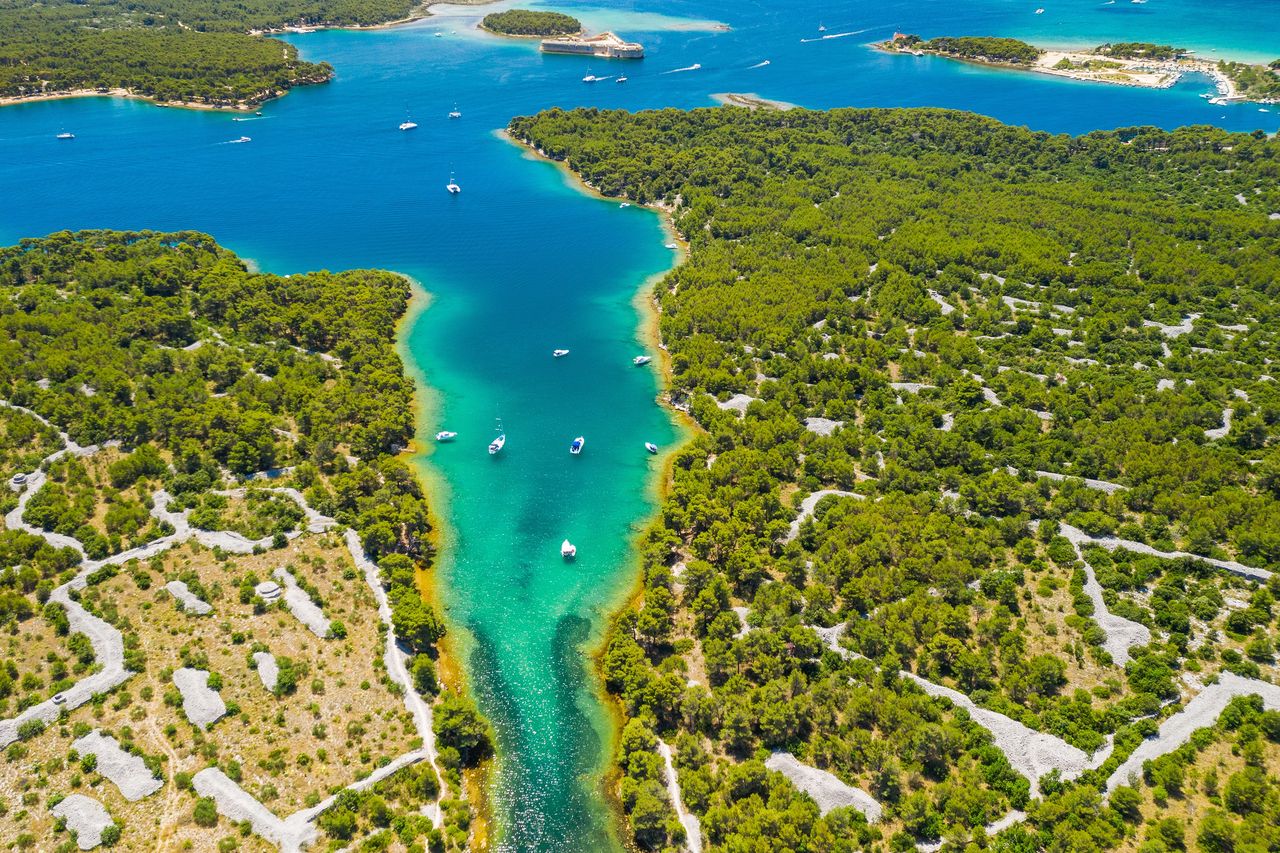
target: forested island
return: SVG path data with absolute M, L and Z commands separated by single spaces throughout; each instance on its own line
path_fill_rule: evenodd
M 220 107 L 251 107 L 283 94 L 296 85 L 324 82 L 333 76 L 328 63 L 301 62 L 294 46 L 255 34 L 291 26 L 350 26 L 373 25 L 407 18 L 416 6 L 411 0 L 324 0 L 317 4 L 255 0 L 244 3 L 201 3 L 184 0 L 156 0 L 125 6 L 105 0 L 59 0 L 38 4 L 9 0 L 0 4 L 0 102 L 75 92 L 118 92 L 178 105 Z
M 892 38 L 879 44 L 879 48 L 893 53 L 928 54 L 988 65 L 1034 71 L 1078 80 L 1154 88 L 1167 88 L 1177 82 L 1184 73 L 1203 73 L 1214 79 L 1222 102 L 1238 100 L 1268 103 L 1280 100 L 1280 59 L 1267 65 L 1197 59 L 1188 50 L 1168 45 L 1143 42 L 1106 43 L 1090 49 L 1041 48 L 1016 39 L 993 37 L 941 37 L 925 40 L 916 34 L 894 33 Z
M 529 37 L 542 37 L 577 34 L 584 31 L 579 19 L 559 12 L 512 9 L 502 12 L 488 14 L 482 19 L 481 28 L 502 35 Z
M 466 850 L 472 819 L 461 776 L 489 753 L 489 732 L 468 698 L 437 678 L 437 645 L 446 629 L 415 583 L 432 554 L 428 505 L 418 480 L 398 455 L 414 435 L 412 387 L 395 348 L 396 325 L 410 302 L 410 284 L 403 276 L 374 270 L 283 276 L 258 274 L 202 233 L 87 231 L 27 240 L 0 253 L 0 472 L 3 476 L 0 591 L 0 833 L 19 849 L 73 849 L 77 832 L 124 850 L 241 848 L 238 839 L 252 832 L 285 846 L 317 836 L 330 845 Z
M 1044 52 L 1040 49 L 1018 39 L 991 37 L 939 37 L 924 41 L 915 36 L 908 36 L 894 41 L 922 51 L 972 60 L 1023 65 L 1031 65 Z
M 512 121 L 511 135 L 568 166 L 599 193 L 667 210 L 690 256 L 652 294 L 670 367 L 669 401 L 695 419 L 702 432 L 677 454 L 658 518 L 642 537 L 642 594 L 615 622 L 602 660 L 603 678 L 624 712 L 617 792 L 638 848 L 662 851 L 697 833 L 703 850 L 787 849 L 912 851 L 919 844 L 1002 851 L 1269 850 L 1280 818 L 1280 692 L 1276 654 L 1280 556 L 1280 388 L 1273 374 L 1280 320 L 1274 284 L 1280 277 L 1280 141 L 1210 128 L 1131 128 L 1076 137 L 1036 133 L 969 114 L 935 110 L 770 111 L 723 108 L 688 112 L 550 111 Z

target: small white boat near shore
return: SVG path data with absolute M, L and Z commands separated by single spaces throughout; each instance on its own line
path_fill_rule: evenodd
M 570 349 L 553 349 L 553 358 L 560 358 L 566 356 L 570 353 Z
M 568 560 L 573 560 L 576 556 L 577 548 L 566 538 L 562 543 L 560 552 L 563 559 Z
M 633 358 L 633 365 L 638 366 L 642 366 L 649 363 L 652 359 L 652 357 L 645 355 L 641 355 Z
M 448 442 L 457 437 L 457 433 L 453 431 L 440 431 L 435 435 L 435 439 L 439 442 Z
M 645 442 L 644 446 L 647 451 L 651 454 L 657 454 L 659 449 L 655 443 L 649 442 Z

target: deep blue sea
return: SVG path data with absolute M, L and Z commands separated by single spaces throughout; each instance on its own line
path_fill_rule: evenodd
M 413 275 L 432 295 L 431 305 L 404 331 L 403 352 L 430 388 L 423 438 L 444 427 L 461 433 L 452 446 L 421 445 L 445 540 L 437 580 L 454 627 L 451 643 L 500 739 L 492 801 L 503 850 L 602 850 L 616 847 L 601 789 L 610 728 L 586 653 L 598 640 L 610 612 L 635 585 L 632 538 L 653 508 L 657 461 L 642 450 L 644 440 L 670 447 L 680 433 L 657 403 L 658 377 L 629 361 L 642 350 L 633 298 L 643 282 L 675 262 L 655 214 L 582 195 L 558 170 L 496 136 L 511 116 L 553 107 L 710 107 L 714 92 L 752 93 L 805 106 L 934 106 L 967 109 L 1033 128 L 1075 134 L 1116 126 L 1214 124 L 1234 130 L 1280 129 L 1280 107 L 1207 105 L 1208 81 L 1189 78 L 1170 90 L 1146 91 L 979 68 L 938 59 L 883 55 L 866 46 L 897 31 L 934 35 L 1008 35 L 1055 47 L 1123 40 L 1164 41 L 1213 56 L 1258 60 L 1280 58 L 1280 4 L 1271 0 L 1115 0 L 887 0 L 883 2 L 565 2 L 535 4 L 575 13 L 592 29 L 612 28 L 647 45 L 647 59 L 629 64 L 539 55 L 535 43 L 495 38 L 474 30 L 480 16 L 512 2 L 473 9 L 437 6 L 434 19 L 389 30 L 290 35 L 308 58 L 330 60 L 338 75 L 329 85 L 301 89 L 265 107 L 263 117 L 234 123 L 232 114 L 165 109 L 133 101 L 94 98 L 0 107 L 0 243 L 80 227 L 200 229 L 270 272 L 379 266 Z M 499 416 L 510 439 L 497 459 L 484 452 Z M 579 560 L 566 566 L 557 551 L 566 536 L 580 546 Z M 628 75 L 627 84 L 580 82 L 586 73 Z M 567 443 L 580 433 L 588 439 L 585 453 L 570 458 Z M 444 192 L 451 173 L 464 190 L 456 198 Z M 421 125 L 411 133 L 396 130 L 407 115 Z M 77 134 L 71 143 L 53 139 L 64 128 Z M 571 348 L 569 358 L 551 359 L 555 347 Z M 464 117 L 446 118 L 455 103 Z

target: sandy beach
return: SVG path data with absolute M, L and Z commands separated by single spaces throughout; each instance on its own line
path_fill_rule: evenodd
M 767 109 L 784 111 L 799 108 L 798 105 L 782 101 L 763 98 L 754 93 L 716 93 L 711 96 L 713 100 L 722 105 L 744 107 L 750 109 Z
M 875 44 L 878 49 L 897 54 L 926 54 L 957 61 L 992 67 L 1046 74 L 1074 80 L 1146 88 L 1162 89 L 1172 87 L 1186 73 L 1198 73 L 1206 75 L 1212 79 L 1217 89 L 1217 97 L 1227 101 L 1249 101 L 1256 100 L 1241 93 L 1233 81 L 1217 67 L 1217 61 L 1186 57 L 1165 60 L 1120 58 L 1096 53 L 1086 48 L 1046 47 L 1033 64 L 1018 64 L 975 58 L 962 57 L 920 49 L 919 45 L 896 47 L 890 42 Z M 1262 103 L 1267 100 L 1255 99 Z

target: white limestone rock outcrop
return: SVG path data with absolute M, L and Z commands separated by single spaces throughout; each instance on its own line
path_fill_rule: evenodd
M 178 580 L 167 582 L 166 588 L 181 604 L 186 613 L 194 615 L 206 615 L 212 612 L 213 607 L 191 591 L 186 583 Z
M 881 820 L 883 812 L 882 806 L 867 792 L 847 784 L 829 772 L 803 764 L 791 754 L 786 752 L 775 752 L 764 762 L 767 768 L 781 773 L 789 779 L 796 788 L 809 795 L 816 803 L 824 816 L 835 808 L 852 806 L 863 814 L 871 824 Z
M 286 568 L 277 568 L 272 575 L 285 587 L 284 598 L 286 605 L 293 615 L 318 637 L 325 638 L 330 634 L 330 620 L 324 616 L 323 612 L 311 599 L 305 590 L 300 587 L 292 573 Z
M 54 816 L 65 821 L 66 827 L 72 834 L 81 850 L 90 850 L 101 844 L 103 831 L 115 824 L 108 812 L 96 799 L 80 794 L 74 793 L 67 796 L 50 810 Z
M 132 802 L 142 799 L 158 791 L 162 786 L 162 781 L 153 776 L 140 757 L 124 751 L 113 737 L 94 731 L 72 742 L 72 748 L 81 755 L 95 755 L 97 772 L 117 786 L 124 798 Z
M 219 694 L 208 686 L 210 672 L 184 667 L 174 672 L 173 681 L 183 698 L 183 710 L 186 717 L 192 724 L 204 729 L 226 714 L 226 706 Z
M 267 652 L 255 652 L 252 656 L 261 682 L 268 691 L 274 692 L 278 682 L 279 667 L 273 655 Z

